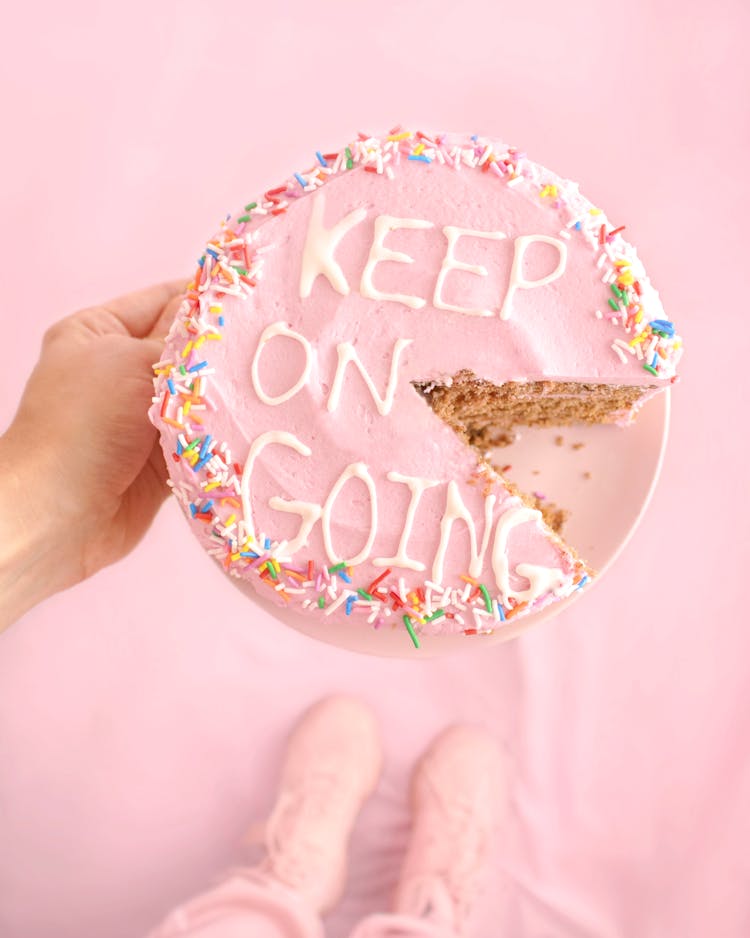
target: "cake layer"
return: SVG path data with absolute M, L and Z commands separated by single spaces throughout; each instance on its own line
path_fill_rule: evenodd
M 588 579 L 585 567 L 532 506 L 525 503 L 429 405 L 417 387 L 444 385 L 467 370 L 488 387 L 523 381 L 581 382 L 617 386 L 627 396 L 670 384 L 681 345 L 633 248 L 600 211 L 564 182 L 514 149 L 482 139 L 414 134 L 398 129 L 384 138 L 360 138 L 338 153 L 316 154 L 317 163 L 227 218 L 204 252 L 157 366 L 152 420 L 159 428 L 174 491 L 207 551 L 232 575 L 248 579 L 270 597 L 312 616 L 333 617 L 354 627 L 403 627 L 417 644 L 419 632 L 479 634 L 571 594 Z
M 626 425 L 634 420 L 640 406 L 655 393 L 653 387 L 568 381 L 543 381 L 509 382 L 499 386 L 477 378 L 470 371 L 463 371 L 454 377 L 449 384 L 418 384 L 417 388 L 425 397 L 435 413 L 470 443 L 483 449 L 512 442 L 512 431 L 519 426 L 561 426 L 579 423 L 612 423 Z

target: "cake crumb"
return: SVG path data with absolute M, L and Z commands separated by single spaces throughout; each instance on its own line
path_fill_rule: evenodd
M 584 472 L 583 473 L 583 478 L 587 480 L 591 479 L 592 475 L 590 471 L 586 471 Z
M 554 440 L 556 446 L 561 447 L 564 443 L 564 437 L 561 435 L 557 435 Z
M 547 500 L 542 500 L 534 498 L 535 507 L 542 513 L 543 519 L 548 526 L 559 535 L 561 535 L 565 521 L 570 516 L 567 510 L 559 508 L 556 504 Z
M 540 470 L 536 469 L 531 471 L 533 475 L 538 475 L 540 474 Z
M 585 443 L 581 442 L 577 442 L 573 444 L 572 445 L 571 449 L 575 450 L 579 450 L 585 446 Z

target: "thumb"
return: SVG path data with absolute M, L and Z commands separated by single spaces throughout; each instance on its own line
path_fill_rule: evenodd
M 184 294 L 178 294 L 170 299 L 165 305 L 148 335 L 148 339 L 157 339 L 161 342 L 166 336 L 171 326 L 184 299 Z

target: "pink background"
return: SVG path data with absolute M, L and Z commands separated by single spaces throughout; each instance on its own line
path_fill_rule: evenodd
M 254 608 L 208 564 L 172 503 L 164 508 L 147 540 L 126 561 L 37 609 L 0 639 L 0 934 L 5 938 L 136 938 L 168 909 L 239 858 L 238 836 L 269 807 L 284 732 L 307 704 L 330 690 L 357 690 L 377 708 L 386 728 L 387 770 L 355 836 L 348 896 L 330 920 L 330 936 L 341 938 L 359 914 L 385 906 L 407 830 L 405 788 L 410 763 L 436 730 L 458 718 L 491 725 L 513 758 L 513 812 L 494 859 L 493 888 L 482 904 L 483 936 L 740 938 L 750 933 L 750 641 L 744 596 L 750 550 L 746 428 L 748 319 L 745 281 L 748 195 L 747 4 L 736 2 L 550 2 L 458 4 L 442 12 L 435 2 L 321 5 L 279 2 L 271 14 L 238 2 L 137 3 L 16 5 L 0 67 L 3 88 L 2 223 L 4 357 L 0 377 L 0 426 L 9 420 L 47 324 L 77 307 L 157 279 L 186 273 L 221 215 L 359 128 L 382 130 L 396 122 L 495 133 L 522 145 L 538 160 L 580 181 L 637 242 L 690 348 L 673 401 L 672 438 L 656 498 L 635 537 L 605 581 L 573 609 L 505 647 L 420 663 L 367 659 L 325 647 L 261 619 Z

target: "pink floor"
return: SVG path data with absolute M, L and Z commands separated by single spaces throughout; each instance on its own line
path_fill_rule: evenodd
M 750 546 L 747 482 L 747 285 L 748 153 L 746 3 L 558 2 L 439 4 L 275 4 L 279 12 L 252 16 L 250 3 L 137 3 L 16 5 L 4 21 L 1 215 L 3 272 L 0 425 L 9 420 L 46 325 L 80 305 L 188 270 L 221 215 L 359 127 L 380 130 L 398 122 L 503 134 L 555 169 L 580 179 L 640 247 L 689 346 L 673 401 L 672 439 L 653 506 L 616 567 L 576 608 L 504 647 L 421 663 L 368 659 L 331 649 L 268 622 L 202 556 L 173 504 L 166 505 L 149 537 L 127 561 L 36 610 L 0 639 L 0 935 L 4 938 L 137 938 L 167 910 L 239 858 L 238 837 L 270 804 L 284 733 L 306 704 L 331 691 L 358 691 L 379 710 L 387 736 L 387 771 L 356 832 L 348 897 L 330 920 L 330 936 L 341 938 L 359 914 L 385 906 L 407 830 L 405 788 L 410 764 L 434 733 L 453 720 L 475 720 L 495 729 L 514 761 L 512 822 L 499 843 L 480 938 L 744 938 L 750 931 L 750 621 L 744 601 Z

